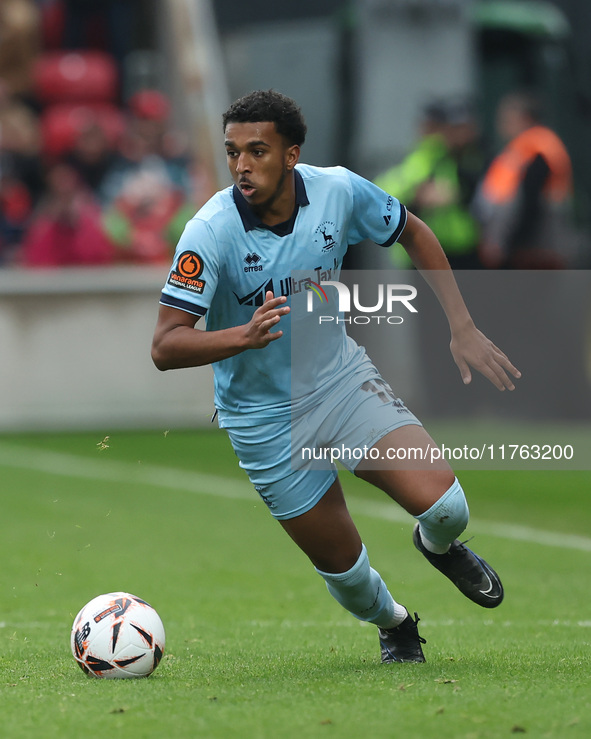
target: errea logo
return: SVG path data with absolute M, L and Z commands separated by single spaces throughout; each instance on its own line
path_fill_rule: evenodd
M 256 252 L 252 252 L 247 254 L 243 261 L 248 265 L 244 268 L 244 272 L 257 272 L 263 270 L 263 266 L 258 264 L 262 258 Z

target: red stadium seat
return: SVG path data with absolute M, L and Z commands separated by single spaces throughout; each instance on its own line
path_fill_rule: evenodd
M 50 157 L 56 157 L 71 149 L 82 131 L 89 126 L 96 123 L 104 130 L 110 143 L 115 147 L 125 129 L 125 119 L 123 113 L 115 106 L 107 103 L 97 104 L 69 104 L 63 103 L 49 106 L 44 110 L 41 116 L 41 125 L 44 153 Z
M 118 85 L 118 72 L 114 59 L 109 55 L 101 51 L 51 51 L 40 55 L 36 63 L 34 75 L 36 92 L 39 99 L 43 104 L 62 102 L 113 102 L 117 99 Z

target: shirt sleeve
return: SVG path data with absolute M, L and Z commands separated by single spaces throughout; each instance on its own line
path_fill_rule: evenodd
M 218 284 L 219 264 L 217 242 L 207 223 L 199 219 L 195 218 L 188 222 L 177 246 L 172 266 L 161 296 L 160 303 L 199 316 L 204 316 L 209 308 Z
M 365 239 L 369 239 L 382 246 L 389 246 L 396 242 L 402 233 L 406 224 L 407 213 L 405 207 L 396 199 L 371 182 L 352 172 L 347 171 L 351 185 L 353 198 L 353 211 L 349 226 L 348 238 L 350 243 L 357 243 Z

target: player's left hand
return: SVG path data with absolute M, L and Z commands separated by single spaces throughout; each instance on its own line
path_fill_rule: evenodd
M 450 349 L 455 362 L 459 369 L 464 384 L 469 384 L 472 379 L 471 367 L 479 372 L 501 391 L 508 390 L 514 390 L 515 386 L 509 374 L 518 379 L 522 373 L 512 364 L 507 355 L 503 352 L 479 330 L 473 325 L 459 331 L 452 333 Z

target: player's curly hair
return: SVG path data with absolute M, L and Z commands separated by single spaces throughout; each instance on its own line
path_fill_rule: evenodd
M 282 135 L 290 144 L 300 146 L 304 143 L 307 131 L 307 127 L 300 109 L 294 100 L 276 91 L 272 90 L 257 90 L 236 100 L 224 114 L 222 119 L 224 131 L 229 123 L 273 122 L 278 133 Z

